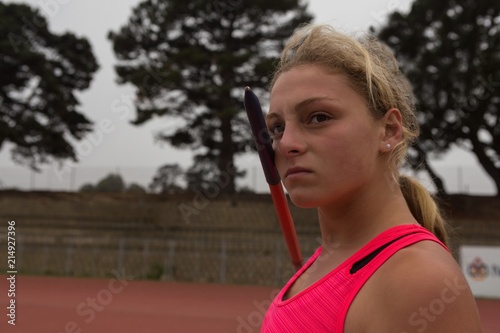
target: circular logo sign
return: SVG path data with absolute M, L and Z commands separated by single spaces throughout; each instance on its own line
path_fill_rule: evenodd
M 467 272 L 471 278 L 478 281 L 482 281 L 483 280 L 487 277 L 488 273 L 488 269 L 487 265 L 483 262 L 481 258 L 477 257 L 467 266 Z

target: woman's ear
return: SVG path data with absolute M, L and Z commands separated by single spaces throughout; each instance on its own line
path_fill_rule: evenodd
M 380 142 L 382 152 L 385 152 L 394 148 L 401 141 L 402 137 L 402 118 L 401 113 L 397 108 L 392 108 L 386 112 L 382 119 L 382 127 L 381 144 Z

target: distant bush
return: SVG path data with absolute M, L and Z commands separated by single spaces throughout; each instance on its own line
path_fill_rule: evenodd
M 146 193 L 146 191 L 144 187 L 138 184 L 134 183 L 131 183 L 126 190 L 127 192 L 136 193 Z
M 79 190 L 81 192 L 94 192 L 95 190 L 95 186 L 91 184 L 87 183 L 88 184 L 84 184 Z
M 146 192 L 145 188 L 138 184 L 133 183 L 127 186 L 120 174 L 110 174 L 98 181 L 96 185 L 88 183 L 84 184 L 79 190 L 81 192 L 125 192 L 144 193 Z
M 125 184 L 121 176 L 117 174 L 109 174 L 109 175 L 99 181 L 94 189 L 98 192 L 123 192 L 125 189 Z

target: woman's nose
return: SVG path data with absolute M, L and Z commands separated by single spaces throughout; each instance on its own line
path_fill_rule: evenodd
M 305 144 L 303 139 L 301 133 L 300 129 L 293 125 L 287 125 L 284 129 L 282 134 L 277 143 L 277 147 L 280 153 L 286 156 L 291 156 L 298 155 L 302 154 L 305 150 Z

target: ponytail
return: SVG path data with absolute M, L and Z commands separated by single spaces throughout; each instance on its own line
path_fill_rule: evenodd
M 428 191 L 416 180 L 410 177 L 404 176 L 399 177 L 401 190 L 409 208 L 412 214 L 419 223 L 425 228 L 430 231 L 441 241 L 446 245 L 449 246 L 449 240 L 446 222 L 442 216 L 438 206 Z

